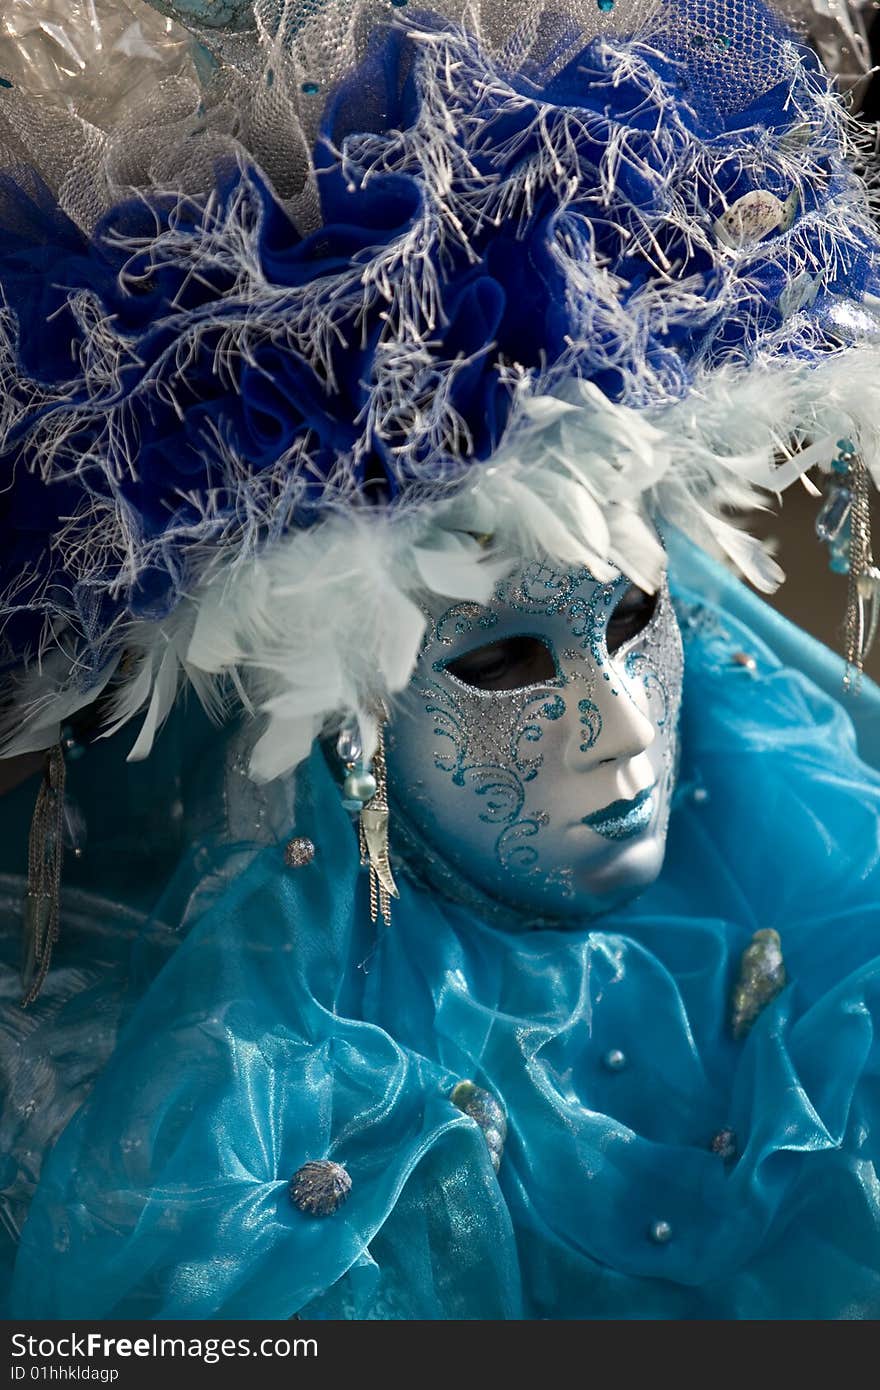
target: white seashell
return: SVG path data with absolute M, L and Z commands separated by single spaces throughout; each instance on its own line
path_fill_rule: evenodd
M 821 283 L 820 277 L 814 277 L 804 270 L 789 284 L 779 297 L 779 308 L 783 318 L 787 319 L 813 303 L 818 295 Z
M 781 225 L 785 215 L 785 207 L 775 195 L 765 190 L 753 190 L 738 199 L 714 224 L 713 229 L 718 240 L 732 249 L 740 249 L 758 242 Z
M 800 206 L 800 195 L 798 189 L 794 188 L 789 194 L 783 205 L 783 216 L 779 228 L 781 232 L 788 231 L 793 224 Z
M 802 122 L 793 126 L 787 131 L 780 135 L 778 142 L 779 149 L 788 153 L 798 153 L 807 148 L 817 134 L 816 126 L 810 122 Z

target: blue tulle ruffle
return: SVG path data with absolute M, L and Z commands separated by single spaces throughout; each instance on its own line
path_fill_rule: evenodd
M 505 930 L 404 880 L 390 929 L 372 929 L 355 836 L 319 747 L 297 781 L 297 805 L 287 827 L 315 841 L 315 862 L 294 872 L 284 866 L 283 841 L 259 851 L 211 831 L 193 842 L 163 901 L 189 904 L 190 930 L 135 1007 L 88 1100 L 49 1154 L 22 1238 L 8 1305 L 14 1317 L 751 1318 L 860 1318 L 880 1315 L 879 1088 L 880 957 L 874 935 L 880 904 L 880 776 L 859 758 L 848 712 L 820 686 L 840 680 L 841 666 L 707 561 L 685 551 L 675 557 L 675 598 L 687 643 L 682 766 L 664 873 L 651 891 L 611 917 L 563 931 Z M 739 1042 L 729 1029 L 729 998 L 740 954 L 758 928 L 780 932 L 790 983 Z M 300 1164 L 325 1157 L 346 1165 L 352 1195 L 334 1215 L 313 1219 L 292 1208 L 286 1184 Z M 490 1090 L 505 1104 L 510 1132 L 497 1178 L 481 1131 L 448 1098 L 463 1076 Z M 875 730 L 880 694 L 868 683 L 857 708 L 868 741 Z M 713 1152 L 714 1135 L 735 1132 L 735 1154 Z M 755 675 L 731 658 L 744 650 L 757 659 Z M 612 1050 L 626 1054 L 622 1068 L 606 1064 Z

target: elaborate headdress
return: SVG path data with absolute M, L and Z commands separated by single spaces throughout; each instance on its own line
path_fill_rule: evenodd
M 2 663 L 11 685 L 3 752 L 48 747 L 70 714 L 105 693 L 109 729 L 146 710 L 131 756 L 145 755 L 185 676 L 211 707 L 233 695 L 267 717 L 251 766 L 264 779 L 296 766 L 326 721 L 354 712 L 372 745 L 372 710 L 409 679 L 423 631 L 420 594 L 484 599 L 512 553 L 536 553 L 654 587 L 663 566 L 658 521 L 725 551 L 760 588 L 778 581 L 777 565 L 724 514 L 784 488 L 816 463 L 845 472 L 831 527 L 839 563 L 851 563 L 855 618 L 850 655 L 858 663 L 876 578 L 866 532 L 865 467 L 880 456 L 878 241 L 863 185 L 847 163 L 847 116 L 819 64 L 765 5 L 734 0 L 581 0 L 574 4 L 268 0 L 211 6 L 212 26 L 186 34 L 173 20 L 204 7 L 111 0 L 99 9 L 106 61 L 73 43 L 93 33 L 66 3 L 69 80 L 60 61 L 48 75 L 24 15 L 0 49 L 0 468 Z

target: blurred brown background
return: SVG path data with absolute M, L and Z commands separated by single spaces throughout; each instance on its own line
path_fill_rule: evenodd
M 810 497 L 800 484 L 789 488 L 779 512 L 749 518 L 748 530 L 779 543 L 775 553 L 788 578 L 770 603 L 836 651 L 843 651 L 842 628 L 846 610 L 847 579 L 828 570 L 827 548 L 815 538 L 814 520 L 822 501 Z M 802 26 L 827 67 L 839 77 L 842 90 L 851 90 L 853 111 L 862 119 L 875 155 L 865 152 L 866 168 L 877 182 L 880 157 L 880 4 L 877 0 L 785 0 L 784 9 Z M 880 639 L 866 662 L 866 671 L 880 681 Z M 873 531 L 876 553 L 880 554 L 880 507 L 875 507 Z
M 811 497 L 799 483 L 788 488 L 778 513 L 758 513 L 748 521 L 748 528 L 752 533 L 778 542 L 774 552 L 786 575 L 786 581 L 769 600 L 774 607 L 839 653 L 843 652 L 843 625 L 846 607 L 847 578 L 829 571 L 827 547 L 815 538 L 814 521 L 822 500 Z M 865 670 L 876 680 L 880 680 L 880 638 L 866 661 Z M 875 513 L 873 529 L 876 549 L 880 550 L 880 521 Z

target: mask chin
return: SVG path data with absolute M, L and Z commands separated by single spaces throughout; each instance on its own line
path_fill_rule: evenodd
M 661 871 L 675 771 L 682 670 L 680 634 L 665 583 L 655 600 L 622 579 L 602 585 L 581 568 L 558 573 L 536 562 L 520 569 L 499 585 L 490 603 L 435 606 L 417 668 L 406 691 L 395 703 L 386 738 L 390 794 L 395 810 L 395 845 L 413 869 L 455 898 L 479 898 L 532 921 L 597 917 L 647 887 Z

